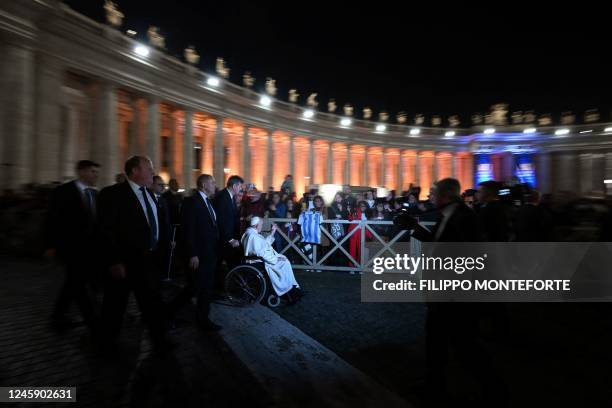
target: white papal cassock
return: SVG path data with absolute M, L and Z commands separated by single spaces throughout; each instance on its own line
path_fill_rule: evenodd
M 254 227 L 249 227 L 240 239 L 244 249 L 245 256 L 257 256 L 263 259 L 265 264 L 265 268 L 268 274 L 273 287 L 277 295 L 281 296 L 289 291 L 295 286 L 299 287 L 292 270 L 291 264 L 286 257 L 277 253 L 273 248 L 271 244 L 274 240 L 274 236 L 270 234 L 267 238 L 258 233 Z

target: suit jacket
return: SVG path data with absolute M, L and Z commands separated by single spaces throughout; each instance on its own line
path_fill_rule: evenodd
M 59 257 L 65 260 L 79 255 L 89 256 L 97 246 L 96 237 L 97 230 L 95 212 L 91 213 L 87 205 L 85 197 L 78 188 L 75 181 L 71 181 L 56 188 L 51 194 L 44 231 L 45 242 L 47 247 L 56 249 Z M 94 190 L 92 194 L 93 203 L 95 210 L 98 193 Z
M 508 205 L 499 200 L 490 202 L 480 208 L 478 215 L 484 234 L 486 241 L 493 242 L 507 242 L 510 238 L 510 210 Z
M 100 193 L 98 201 L 98 218 L 101 234 L 104 260 L 107 266 L 119 263 L 136 262 L 144 256 L 150 253 L 150 245 L 151 229 L 138 198 L 127 181 L 104 188 Z M 155 252 L 167 250 L 169 240 L 169 227 L 166 213 L 158 204 L 154 210 L 158 214 L 159 236 Z M 148 189 L 147 191 L 153 201 L 157 203 L 154 194 Z
M 441 224 L 442 220 L 438 220 L 431 231 L 419 225 L 415 229 L 412 236 L 422 241 L 429 242 L 435 241 L 438 242 L 477 242 L 483 240 L 482 231 L 478 218 L 475 212 L 468 207 L 463 202 L 458 202 L 456 208 L 448 220 L 440 236 L 435 240 L 436 233 Z
M 169 190 L 162 194 L 162 197 L 165 201 L 167 205 L 169 215 L 169 219 L 171 224 L 179 224 L 181 221 L 181 207 L 183 203 L 184 197 L 183 193 L 174 193 Z
M 213 205 L 217 216 L 217 224 L 219 229 L 220 239 L 225 245 L 227 243 L 232 239 L 240 240 L 240 235 L 239 214 L 235 203 L 226 188 L 224 189 L 216 195 Z
M 210 261 L 214 266 L 216 260 L 219 243 L 219 230 L 216 222 L 212 219 L 210 214 L 202 197 L 198 192 L 192 196 L 185 198 L 182 207 L 182 225 L 185 253 L 188 258 L 197 256 L 201 263 Z

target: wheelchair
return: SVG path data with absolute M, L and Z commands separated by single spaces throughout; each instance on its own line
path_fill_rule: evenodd
M 264 261 L 258 257 L 246 257 L 243 263 L 233 268 L 226 276 L 224 284 L 226 293 L 229 301 L 233 304 L 239 306 L 251 306 L 260 303 L 272 308 L 278 307 L 281 302 L 281 297 L 277 295 L 272 286 L 266 270 Z

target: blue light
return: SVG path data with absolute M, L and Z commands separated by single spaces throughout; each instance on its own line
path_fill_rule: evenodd
M 479 183 L 493 179 L 493 174 L 491 160 L 489 154 L 476 154 L 475 157 L 476 168 L 475 175 L 475 185 L 478 187 Z
M 515 176 L 519 179 L 521 183 L 528 183 L 530 186 L 535 187 L 536 183 L 535 171 L 531 154 L 514 154 L 515 164 Z

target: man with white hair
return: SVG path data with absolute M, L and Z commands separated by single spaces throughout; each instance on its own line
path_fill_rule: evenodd
M 256 256 L 262 259 L 274 290 L 278 296 L 286 295 L 290 303 L 292 303 L 303 294 L 294 276 L 290 261 L 283 255 L 278 254 L 273 248 L 272 245 L 277 228 L 276 224 L 272 226 L 271 234 L 266 238 L 261 233 L 263 222 L 262 218 L 255 216 L 250 219 L 250 227 L 246 230 L 241 239 L 244 250 L 244 255 L 248 257 Z

